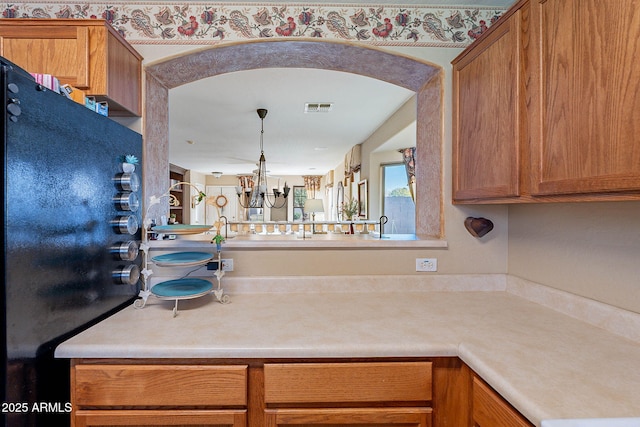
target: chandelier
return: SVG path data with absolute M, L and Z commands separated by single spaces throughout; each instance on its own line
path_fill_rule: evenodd
M 254 172 L 253 176 L 249 178 L 245 176 L 241 178 L 241 185 L 236 186 L 236 191 L 240 205 L 244 208 L 261 208 L 265 207 L 274 208 L 283 208 L 287 203 L 287 199 L 290 189 L 285 182 L 282 192 L 279 188 L 273 188 L 273 193 L 269 194 L 268 189 L 266 161 L 263 148 L 264 120 L 267 114 L 268 109 L 257 109 L 257 113 L 261 121 L 260 146 L 260 158 L 257 164 L 258 168 Z M 269 200 L 271 196 L 274 200 Z

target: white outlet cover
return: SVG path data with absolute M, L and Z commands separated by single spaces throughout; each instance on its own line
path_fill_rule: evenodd
M 423 272 L 436 272 L 437 270 L 437 259 L 435 258 L 417 258 L 416 261 L 416 271 Z

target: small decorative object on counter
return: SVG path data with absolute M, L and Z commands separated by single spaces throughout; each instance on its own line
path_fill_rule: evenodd
M 212 240 L 213 241 L 211 242 L 216 244 L 216 249 L 218 253 L 221 252 L 222 242 L 224 242 L 224 238 L 221 234 L 220 236 L 219 231 Z
M 349 198 L 344 202 L 343 202 L 341 207 L 341 211 L 347 220 L 352 221 L 353 217 L 357 215 L 359 211 L 359 203 L 357 199 L 353 198 Z
M 341 210 L 342 214 L 345 216 L 348 221 L 352 221 L 354 216 L 356 216 L 359 212 L 359 203 L 357 199 L 350 197 L 346 201 L 342 203 Z M 349 229 L 346 234 L 355 234 L 353 223 L 349 223 Z

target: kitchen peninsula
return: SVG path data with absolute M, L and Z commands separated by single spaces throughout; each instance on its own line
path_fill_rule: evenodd
M 379 364 L 405 363 L 414 377 L 423 365 L 432 368 L 432 374 L 418 374 L 434 384 L 425 397 L 433 408 L 433 426 L 443 426 L 442 415 L 447 403 L 445 380 L 460 387 L 468 381 L 457 375 L 459 382 L 444 378 L 459 370 L 449 369 L 457 363 L 479 376 L 536 427 L 546 419 L 640 417 L 640 341 L 637 335 L 639 320 L 637 315 L 504 275 L 447 276 L 327 277 L 229 278 L 226 287 L 231 296 L 231 304 L 218 304 L 208 297 L 185 302 L 177 318 L 171 316 L 171 303 L 152 300 L 143 310 L 130 307 L 57 347 L 56 357 L 73 359 L 72 388 L 77 380 L 75 397 L 97 392 L 87 384 L 88 373 L 114 376 L 101 378 L 100 387 L 123 374 L 122 366 L 130 366 L 134 372 L 165 367 L 173 372 L 178 370 L 223 368 L 226 383 L 239 386 L 234 390 L 239 399 L 224 406 L 236 416 L 239 407 L 247 407 L 249 426 L 284 409 L 272 391 L 274 373 L 292 365 L 332 366 L 354 363 L 364 369 L 379 368 Z M 74 415 L 116 413 L 104 408 L 85 410 L 94 403 L 74 402 Z M 184 388 L 176 376 L 170 387 L 178 393 L 199 395 L 192 386 Z M 154 405 L 136 390 L 139 401 L 135 406 Z M 586 306 L 591 310 L 589 318 L 578 319 Z M 569 306 L 567 314 L 556 311 Z M 453 394 L 467 393 L 462 388 Z

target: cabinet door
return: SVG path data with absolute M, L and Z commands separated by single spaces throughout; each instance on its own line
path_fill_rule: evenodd
M 640 133 L 640 69 L 637 65 L 640 48 L 640 8 L 637 0 L 616 0 L 614 12 L 608 3 L 600 0 L 534 0 L 532 12 L 534 27 L 540 30 L 540 45 L 533 50 L 541 56 L 533 61 L 542 68 L 534 71 L 531 77 L 538 80 L 531 107 L 532 179 L 532 194 L 543 195 L 587 193 L 635 190 L 640 190 L 640 145 L 637 140 Z
M 472 405 L 473 427 L 534 427 L 516 411 L 499 395 L 477 377 L 473 379 L 472 389 L 473 401 Z
M 265 415 L 266 427 L 294 426 L 298 427 L 311 426 L 342 426 L 391 427 L 395 426 L 412 427 L 431 427 L 432 410 L 428 408 L 348 408 L 326 409 L 267 409 Z
M 454 113 L 453 118 L 453 200 L 464 200 L 513 197 L 519 196 L 519 165 L 521 140 L 525 131 L 521 117 L 523 110 L 521 83 L 522 70 L 520 29 L 522 12 L 518 10 L 503 22 L 497 23 L 492 32 L 453 62 Z
M 246 410 L 121 410 L 106 410 L 102 411 L 85 410 L 76 412 L 74 427 L 80 427 L 99 426 L 103 427 L 112 426 L 143 426 L 204 427 L 246 427 Z
M 0 54 L 29 72 L 55 75 L 60 80 L 61 84 L 69 84 L 80 89 L 90 89 L 89 65 L 90 51 L 89 28 L 82 26 L 53 26 L 24 26 L 20 27 L 6 26 L 0 27 Z

